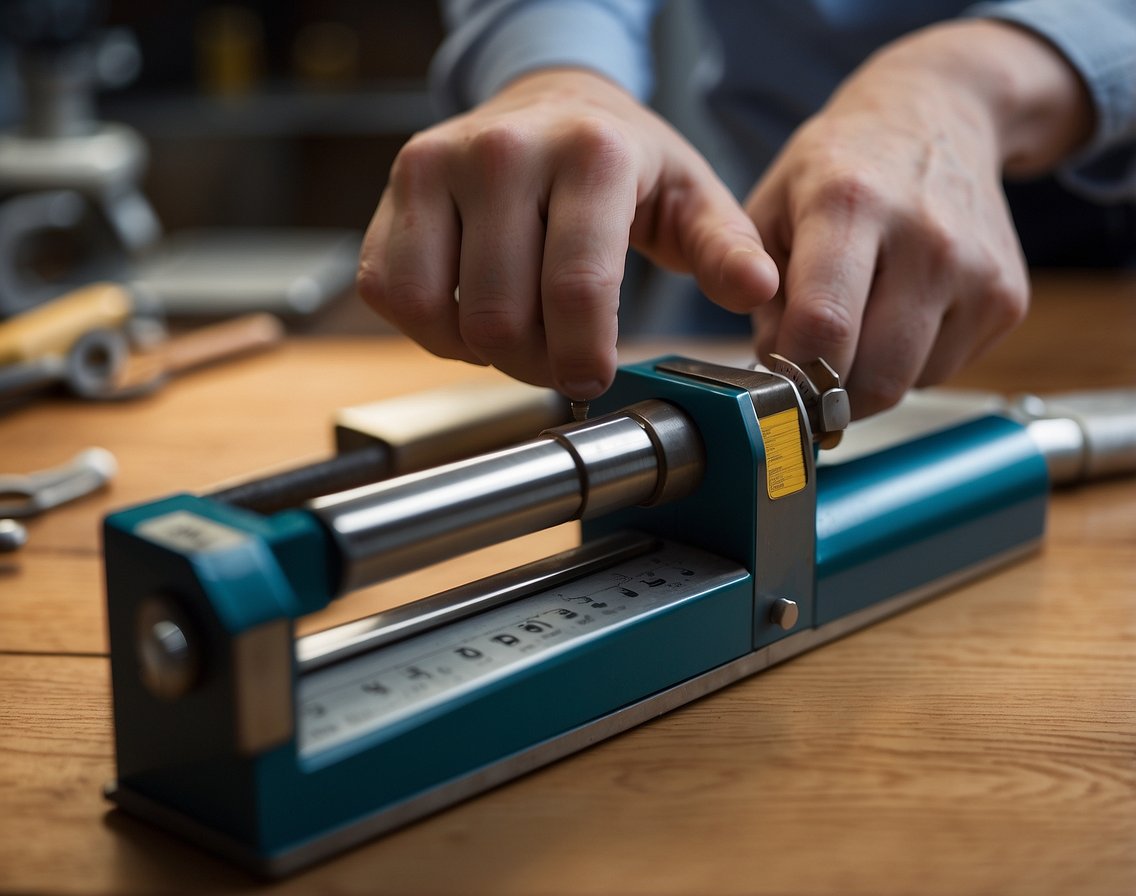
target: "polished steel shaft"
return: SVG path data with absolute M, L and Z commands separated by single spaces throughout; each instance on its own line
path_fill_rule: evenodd
M 575 519 L 586 518 L 622 507 L 663 502 L 691 492 L 701 481 L 705 455 L 697 428 L 681 410 L 666 402 L 650 400 L 603 417 L 546 431 L 538 438 L 513 447 L 314 500 L 307 506 L 328 528 L 339 550 L 341 571 L 338 591 L 342 593 L 484 546 Z
M 1043 397 L 1028 395 L 1019 398 L 1009 406 L 1010 416 L 1024 424 L 1046 459 L 1052 483 L 1056 485 L 1073 483 L 1101 477 L 1136 471 L 1136 389 L 1121 388 L 1067 393 Z

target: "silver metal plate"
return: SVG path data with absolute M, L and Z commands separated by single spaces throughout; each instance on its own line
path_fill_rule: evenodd
M 689 546 L 662 541 L 654 551 L 484 613 L 302 675 L 298 687 L 298 751 L 305 759 L 453 700 L 571 649 L 746 575 L 745 570 L 730 561 Z

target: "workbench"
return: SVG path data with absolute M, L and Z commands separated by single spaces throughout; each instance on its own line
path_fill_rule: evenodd
M 61 463 L 86 446 L 101 445 L 116 454 L 121 470 L 110 489 L 31 521 L 27 546 L 0 559 L 0 893 L 221 893 L 265 888 L 294 893 L 642 894 L 1136 893 L 1136 476 L 1054 493 L 1044 548 L 1028 558 L 922 606 L 767 671 L 589 750 L 272 886 L 114 810 L 101 794 L 114 769 L 99 525 L 109 510 L 181 490 L 196 490 L 328 455 L 335 408 L 497 373 L 436 359 L 396 336 L 322 333 L 316 327 L 272 352 L 183 377 L 147 399 L 104 405 L 53 397 L 0 417 L 0 469 L 19 473 Z M 1017 393 L 1136 385 L 1136 274 L 1036 274 L 1032 314 L 1023 326 L 949 385 Z M 304 624 L 309 632 L 570 546 L 577 535 L 574 523 L 539 533 L 353 594 Z M 738 345 L 695 347 L 737 357 Z

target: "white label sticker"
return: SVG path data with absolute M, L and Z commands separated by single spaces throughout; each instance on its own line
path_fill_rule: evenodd
M 243 542 L 248 536 L 243 532 L 197 515 L 187 511 L 175 511 L 168 514 L 147 520 L 136 527 L 136 534 L 176 550 L 191 553 L 202 553 L 230 548 Z

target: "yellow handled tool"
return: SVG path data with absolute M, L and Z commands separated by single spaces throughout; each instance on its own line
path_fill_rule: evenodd
M 92 330 L 119 329 L 125 325 L 134 312 L 134 298 L 126 287 L 113 283 L 96 283 L 76 290 L 45 304 L 19 314 L 0 324 L 0 366 L 65 355 L 79 338 Z

